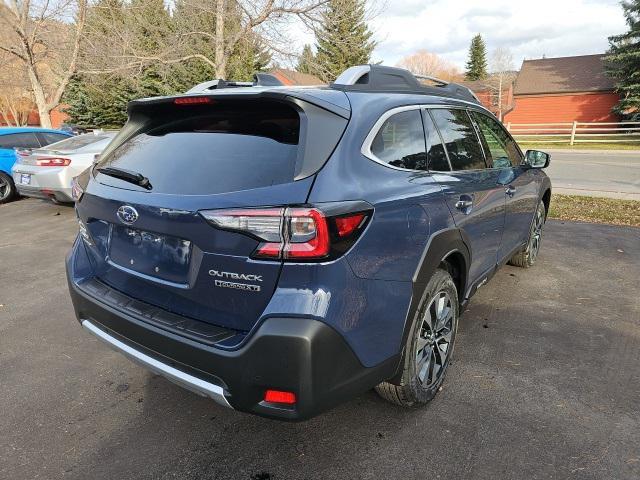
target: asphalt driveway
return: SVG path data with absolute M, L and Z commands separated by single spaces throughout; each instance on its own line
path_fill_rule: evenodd
M 290 424 L 258 418 L 224 409 L 141 369 L 93 339 L 74 321 L 62 263 L 76 232 L 73 209 L 35 200 L 24 200 L 0 207 L 0 479 L 126 479 L 130 478 L 261 479 L 422 479 L 426 478 L 519 479 L 640 479 L 640 229 L 573 223 L 548 222 L 539 263 L 529 271 L 507 266 L 474 298 L 461 320 L 455 358 L 442 391 L 431 405 L 421 410 L 404 410 L 386 403 L 370 392 L 306 423 Z

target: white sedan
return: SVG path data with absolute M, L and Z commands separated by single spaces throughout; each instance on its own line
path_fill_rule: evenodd
M 42 148 L 24 152 L 18 152 L 17 160 L 12 169 L 13 178 L 19 194 L 24 196 L 49 199 L 55 202 L 73 202 L 71 190 L 72 179 L 93 164 L 96 155 L 102 152 L 117 133 L 98 131 L 73 137 L 54 143 Z

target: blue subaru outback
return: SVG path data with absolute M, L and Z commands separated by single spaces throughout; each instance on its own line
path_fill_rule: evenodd
M 96 163 L 73 182 L 80 233 L 67 259 L 68 282 L 77 318 L 85 329 L 138 363 L 191 390 L 237 410 L 287 420 L 306 419 L 374 387 L 386 399 L 409 408 L 430 402 L 441 385 L 452 356 L 459 316 L 472 295 L 505 263 L 529 268 L 536 260 L 550 200 L 551 183 L 541 169 L 549 164 L 549 155 L 534 150 L 523 154 L 511 136 L 466 88 L 432 79 L 418 79 L 406 70 L 367 64 L 350 68 L 328 87 L 299 88 L 276 86 L 265 77 L 251 86 L 217 80 L 200 85 L 184 95 L 133 101 L 129 106 L 129 121 Z

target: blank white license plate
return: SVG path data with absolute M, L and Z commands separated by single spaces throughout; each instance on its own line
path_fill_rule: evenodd
M 24 185 L 29 185 L 31 182 L 31 174 L 21 174 L 20 177 L 20 183 Z

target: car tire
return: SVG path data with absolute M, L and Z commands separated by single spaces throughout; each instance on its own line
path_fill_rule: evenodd
M 443 269 L 438 269 L 427 284 L 404 347 L 403 364 L 400 385 L 384 382 L 375 387 L 378 394 L 386 400 L 404 407 L 419 407 L 431 401 L 440 389 L 445 377 L 453 352 L 459 316 L 459 305 L 457 288 L 449 272 Z
M 17 190 L 14 183 L 12 178 L 4 172 L 0 172 L 0 204 L 6 203 L 14 199 L 17 195 Z
M 539 201 L 530 229 L 530 233 L 527 241 L 527 245 L 519 252 L 514 255 L 508 262 L 511 265 L 523 268 L 528 268 L 534 265 L 537 259 L 541 244 L 543 228 L 546 220 L 546 209 L 543 202 Z

